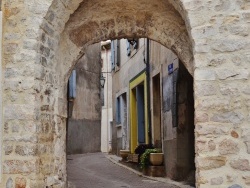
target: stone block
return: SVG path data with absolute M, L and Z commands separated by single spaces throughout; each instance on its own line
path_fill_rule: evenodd
M 235 169 L 242 171 L 250 171 L 250 169 L 249 160 L 247 159 L 236 159 L 234 160 L 233 160 L 230 162 L 230 166 Z
M 239 138 L 239 134 L 235 131 L 233 131 L 235 130 L 231 131 L 231 136 L 234 138 Z
M 215 177 L 217 178 L 212 178 L 210 182 L 211 185 L 221 185 L 223 182 L 223 177 Z
M 250 186 L 250 176 L 243 176 L 243 178 L 245 181 L 246 185 Z
M 236 83 L 224 83 L 220 84 L 220 91 L 222 95 L 237 96 L 239 96 L 240 95 L 239 90 L 239 85 Z
M 229 134 L 230 128 L 230 127 L 222 125 L 208 125 L 198 124 L 196 130 L 199 135 L 225 135 Z
M 4 111 L 5 113 L 5 117 L 6 121 L 8 119 L 33 119 L 34 106 L 30 105 L 26 105 L 24 104 L 22 105 L 11 105 L 7 106 L 6 104 Z
M 18 49 L 18 44 L 16 43 L 9 43 L 5 45 L 3 49 L 4 49 L 4 53 L 9 54 L 13 54 L 17 53 Z
M 11 143 L 4 142 L 4 146 L 3 147 L 5 155 L 10 155 L 13 151 L 13 144 Z
M 6 174 L 29 174 L 37 171 L 37 163 L 35 159 L 33 160 L 5 160 L 3 163 L 3 173 Z
M 209 96 L 216 95 L 217 91 L 217 87 L 216 83 L 212 84 L 213 83 L 208 83 L 201 81 L 202 82 L 197 82 L 195 85 L 195 93 L 197 97 L 202 96 Z
M 225 123 L 232 123 L 237 124 L 241 123 L 244 119 L 244 114 L 243 116 L 240 112 L 236 112 L 230 111 L 232 112 L 218 113 L 214 114 L 211 118 L 211 121 Z
M 209 120 L 208 114 L 207 113 L 197 112 L 196 111 L 195 117 L 195 121 L 196 123 L 203 122 L 208 122 Z
M 198 105 L 197 103 L 197 108 L 202 111 L 208 111 L 210 109 L 215 109 L 217 111 L 224 111 L 230 109 L 229 106 L 230 108 L 230 99 L 227 97 L 222 98 L 218 97 L 214 98 L 214 97 L 210 99 L 205 99 L 199 100 L 197 99 L 198 103 L 197 101 Z
M 217 40 L 214 44 L 212 48 L 217 51 L 222 52 L 232 52 L 237 51 L 243 49 L 248 45 L 250 44 L 247 41 L 234 39 L 220 39 L 222 40 Z
M 27 180 L 25 178 L 21 178 L 17 177 L 15 180 L 15 188 L 26 188 Z
M 194 76 L 195 79 L 198 80 L 204 81 L 208 80 L 212 81 L 210 80 L 216 80 L 216 75 L 214 70 L 209 70 L 211 69 L 207 70 L 203 70 L 205 69 L 198 70 L 196 69 Z
M 202 170 L 209 170 L 219 168 L 226 165 L 226 157 L 218 156 L 213 156 L 211 157 L 198 157 L 197 160 L 197 168 L 201 169 Z
M 214 151 L 216 149 L 216 145 L 214 141 L 212 140 L 211 139 L 208 143 L 209 152 L 210 151 Z
M 249 74 L 248 70 L 244 69 L 235 69 L 233 70 L 229 69 L 220 69 L 216 71 L 217 77 L 221 80 L 247 80 L 249 78 Z
M 17 145 L 15 149 L 15 153 L 21 156 L 33 156 L 37 155 L 38 151 L 38 147 L 36 145 L 32 145 L 28 144 L 30 145 L 25 144 L 27 145 L 22 146 L 24 145 Z
M 222 155 L 233 154 L 237 154 L 239 151 L 240 150 L 237 143 L 232 140 L 228 139 L 224 139 L 221 143 L 220 141 L 219 148 L 219 153 Z
M 11 141 L 20 142 L 24 142 L 37 143 L 38 140 L 36 135 L 24 135 L 20 136 L 5 136 L 3 140 L 6 141 Z
M 12 179 L 13 178 L 8 178 L 7 182 L 6 183 L 6 188 L 14 188 L 14 183 Z
M 227 188 L 243 188 L 243 187 L 237 184 L 235 184 L 229 187 Z

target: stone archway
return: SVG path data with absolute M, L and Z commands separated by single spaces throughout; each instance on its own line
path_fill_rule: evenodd
M 42 2 L 37 1 L 23 2 L 17 0 L 3 1 L 4 21 L 3 59 L 4 79 L 3 107 L 4 114 L 3 145 L 3 180 L 1 186 L 21 182 L 33 187 L 40 187 L 54 185 L 62 188 L 66 182 L 65 157 L 65 138 L 66 98 L 64 94 L 66 81 L 74 64 L 82 55 L 86 46 L 102 40 L 126 37 L 147 37 L 160 43 L 172 50 L 178 55 L 194 78 L 196 120 L 196 177 L 197 187 L 201 187 L 213 185 L 229 185 L 238 184 L 244 187 L 247 183 L 250 176 L 249 157 L 250 130 L 247 125 L 249 118 L 248 110 L 249 94 L 249 72 L 250 68 L 248 51 L 250 42 L 247 23 L 249 11 L 247 2 L 243 1 L 188 1 L 157 0 L 153 2 L 149 0 L 129 1 L 118 0 L 114 1 L 107 0 L 103 1 L 93 0 L 61 1 L 57 0 Z

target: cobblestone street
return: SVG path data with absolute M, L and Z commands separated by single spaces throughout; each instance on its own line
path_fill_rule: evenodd
M 68 180 L 72 183 L 71 187 L 80 188 L 180 188 L 177 186 L 173 185 L 152 180 L 141 177 L 134 173 L 124 168 L 113 163 L 108 159 L 106 158 L 104 154 L 100 153 L 95 154 L 71 155 L 67 157 L 67 162 Z

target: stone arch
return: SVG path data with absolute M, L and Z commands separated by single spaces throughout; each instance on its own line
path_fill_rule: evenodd
M 185 24 L 180 15 L 171 4 L 161 0 L 153 2 L 138 1 L 136 2 L 131 1 L 122 2 L 126 9 L 121 15 L 119 6 L 114 6 L 115 3 L 111 1 L 105 1 L 101 2 L 95 1 L 84 1 L 70 17 L 60 37 L 58 36 L 61 49 L 57 49 L 55 53 L 55 60 L 58 56 L 61 57 L 69 52 L 62 48 L 62 43 L 67 41 L 67 44 L 74 48 L 76 55 L 72 55 L 72 51 L 70 52 L 72 57 L 82 56 L 79 50 L 84 51 L 80 48 L 83 48 L 87 45 L 107 39 L 111 39 L 129 37 L 147 37 L 160 43 L 170 49 L 177 54 L 184 63 L 191 74 L 193 74 L 193 58 L 191 42 Z M 44 22 L 44 27 L 47 28 L 44 35 L 49 34 L 49 27 Z M 112 12 L 111 10 L 107 16 L 106 7 L 112 7 Z M 134 7 L 140 7 L 140 9 L 135 9 Z M 98 6 L 102 8 L 97 9 Z M 49 18 L 52 16 L 45 16 Z
M 85 48 L 89 45 L 104 40 L 110 39 L 131 38 L 140 38 L 144 37 L 158 42 L 175 52 L 186 66 L 189 72 L 193 75 L 193 58 L 192 45 L 184 22 L 181 16 L 170 3 L 163 0 L 151 1 L 135 1 L 131 0 L 127 1 L 121 1 L 126 9 L 123 13 L 120 5 L 111 0 L 100 1 L 96 0 L 87 0 L 82 2 L 76 10 L 70 16 L 65 25 L 64 29 L 59 29 L 63 24 L 56 19 L 55 10 L 48 12 L 42 25 L 41 44 L 39 48 L 41 56 L 40 58 L 42 66 L 40 71 L 45 73 L 42 77 L 37 79 L 40 85 L 48 86 L 39 91 L 39 93 L 45 93 L 48 89 L 53 93 L 49 94 L 55 97 L 54 98 L 55 103 L 50 105 L 54 106 L 54 111 L 50 112 L 58 117 L 53 119 L 57 125 L 58 121 L 63 122 L 60 126 L 65 126 L 66 111 L 66 88 L 69 75 L 71 70 L 77 61 L 84 53 Z M 52 141 L 52 145 L 65 145 L 65 136 L 60 136 Z M 65 175 L 65 161 L 61 160 L 59 162 L 64 164 L 60 166 L 61 170 Z M 40 106 L 48 105 L 47 101 L 41 100 Z M 41 122 L 46 122 L 46 118 L 42 117 L 38 120 Z M 107 7 L 112 7 L 112 11 L 107 14 Z M 51 77 L 54 77 L 57 83 L 55 84 L 52 80 L 48 82 Z M 53 158 L 58 158 L 58 153 L 54 152 Z M 47 84 L 52 81 L 54 84 Z M 45 164 L 47 162 L 43 160 Z
M 20 177 L 32 187 L 56 184 L 63 187 L 66 180 L 65 171 L 65 157 L 63 153 L 65 114 L 65 107 L 64 84 L 67 79 L 69 69 L 84 52 L 84 48 L 89 44 L 109 38 L 120 38 L 128 36 L 146 37 L 159 42 L 171 49 L 179 56 L 186 65 L 193 63 L 188 69 L 194 76 L 195 99 L 196 145 L 196 177 L 197 187 L 208 187 L 215 184 L 226 186 L 237 184 L 244 186 L 248 184 L 249 168 L 249 141 L 250 130 L 248 125 L 249 121 L 249 75 L 250 67 L 249 48 L 250 44 L 249 27 L 249 3 L 243 0 L 235 1 L 212 1 L 208 0 L 200 1 L 193 0 L 187 1 L 181 0 L 133 1 L 114 0 L 110 7 L 119 7 L 121 2 L 130 2 L 134 5 L 141 5 L 130 8 L 134 12 L 142 5 L 148 10 L 137 17 L 131 15 L 121 18 L 115 16 L 114 30 L 108 18 L 98 18 L 103 12 L 94 15 L 88 14 L 88 19 L 98 19 L 92 22 L 82 19 L 72 25 L 72 20 L 85 5 L 93 8 L 90 0 L 74 0 L 32 1 L 2 0 L 2 8 L 4 13 L 3 68 L 5 73 L 4 78 L 3 104 L 4 118 L 3 144 L 5 149 L 3 153 L 3 182 L 2 187 Z M 96 29 L 96 33 L 92 32 L 88 37 L 74 26 L 84 26 L 91 25 L 92 30 Z M 165 33 L 165 28 L 168 28 L 173 18 L 180 34 L 170 29 Z M 12 133 L 9 128 L 18 124 L 24 132 Z M 37 152 L 28 152 L 22 157 L 16 148 L 23 149 L 27 148 Z M 94 12 L 102 9 L 105 4 L 112 1 L 94 1 L 99 6 Z M 128 26 L 125 34 L 121 33 L 119 24 Z M 156 2 L 162 5 L 156 9 L 157 5 L 146 8 Z M 130 22 L 126 21 L 130 17 L 135 18 Z M 228 170 L 233 171 L 234 175 L 228 174 Z M 126 7 L 121 6 L 122 11 L 126 11 Z M 81 40 L 76 40 L 81 36 L 86 36 Z M 149 17 L 150 23 L 143 20 Z M 112 28 L 104 31 L 99 28 Z M 60 178 L 54 180 L 55 174 Z M 136 28 L 131 26 L 139 24 Z M 241 164 L 246 164 L 244 169 Z M 114 33 L 108 33 L 113 29 Z M 173 36 L 167 40 L 167 36 Z M 45 134 L 46 129 L 50 132 Z

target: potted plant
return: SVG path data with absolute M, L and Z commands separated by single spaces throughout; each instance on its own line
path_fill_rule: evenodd
M 153 145 L 151 144 L 141 144 L 137 146 L 134 152 L 134 153 L 138 155 L 138 161 L 140 164 L 140 158 L 142 154 L 147 150 L 145 149 L 154 149 Z
M 127 160 L 127 158 L 130 152 L 130 150 L 120 150 L 120 155 L 122 158 L 122 160 Z
M 150 154 L 153 153 L 159 153 L 159 150 L 155 149 L 146 149 L 144 153 L 141 155 L 140 160 L 140 166 L 143 170 L 144 169 L 148 166 L 150 165 Z
M 149 156 L 150 163 L 154 166 L 158 166 L 162 164 L 163 162 L 163 155 L 164 157 L 163 153 L 159 152 L 155 153 L 150 153 L 150 158 Z

